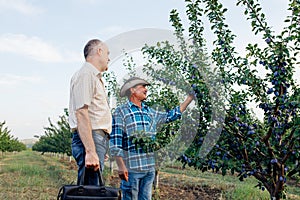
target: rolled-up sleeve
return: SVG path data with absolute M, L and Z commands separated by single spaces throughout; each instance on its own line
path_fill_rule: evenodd
M 178 106 L 172 110 L 170 110 L 167 114 L 166 123 L 168 123 L 176 120 L 181 118 L 182 114 L 180 110 L 180 107 Z
M 162 123 L 168 123 L 176 120 L 181 118 L 182 114 L 180 110 L 180 107 L 178 106 L 173 109 L 167 112 L 162 112 L 156 111 L 155 114 L 155 119 L 157 119 L 157 123 L 159 124 Z

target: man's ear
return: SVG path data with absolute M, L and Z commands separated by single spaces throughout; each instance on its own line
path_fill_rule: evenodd
M 97 51 L 97 53 L 101 56 L 103 52 L 101 48 L 98 48 Z
M 131 95 L 132 94 L 137 90 L 134 88 L 130 88 Z

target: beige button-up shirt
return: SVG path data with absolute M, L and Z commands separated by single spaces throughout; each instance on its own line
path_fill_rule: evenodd
M 74 74 L 71 80 L 70 87 L 69 112 L 69 124 L 72 129 L 77 127 L 77 121 L 75 113 L 78 109 L 84 107 L 82 106 L 87 105 L 92 128 L 93 130 L 97 129 L 101 129 L 108 133 L 111 133 L 112 125 L 112 117 L 109 106 L 107 96 L 105 92 L 105 87 L 102 80 L 100 71 L 95 68 L 92 64 L 86 62 L 79 71 Z

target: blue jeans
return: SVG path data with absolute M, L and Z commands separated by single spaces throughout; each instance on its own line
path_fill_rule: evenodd
M 84 184 L 89 185 L 99 185 L 99 178 L 97 174 L 97 173 L 92 170 L 85 170 L 85 153 L 85 149 L 83 144 L 77 132 L 73 132 L 72 145 L 72 154 L 76 161 L 77 162 L 78 170 L 77 184 L 80 185 L 81 178 L 84 172 L 85 171 L 85 180 Z M 97 154 L 99 158 L 101 169 L 102 172 L 104 168 L 104 159 L 108 149 L 108 138 L 104 137 L 97 133 L 93 132 L 92 133 L 96 149 Z
M 122 200 L 151 200 L 152 196 L 152 187 L 155 176 L 155 171 L 151 170 L 151 171 L 140 172 L 134 171 L 129 171 L 129 173 L 128 182 L 127 182 L 123 180 L 121 182 L 122 196 Z

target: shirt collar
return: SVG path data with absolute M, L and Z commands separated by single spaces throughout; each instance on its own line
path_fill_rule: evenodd
M 130 109 L 132 106 L 139 107 L 137 106 L 132 102 L 129 100 L 128 99 L 127 104 Z M 142 104 L 142 109 L 148 109 L 148 107 L 143 101 L 142 103 L 141 106 Z
M 96 76 L 100 79 L 102 78 L 102 74 L 101 73 L 95 66 L 88 62 L 85 62 L 85 67 L 90 71 Z

